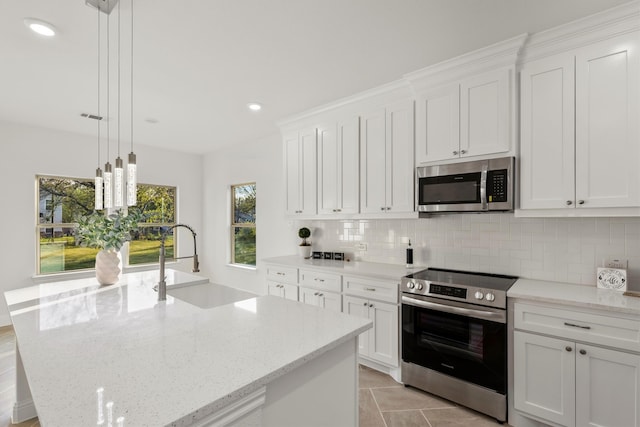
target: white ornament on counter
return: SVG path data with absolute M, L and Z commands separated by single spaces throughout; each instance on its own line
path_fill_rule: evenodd
M 622 292 L 626 291 L 627 287 L 627 269 L 607 268 L 599 267 L 597 270 L 597 287 L 599 288 L 616 290 Z

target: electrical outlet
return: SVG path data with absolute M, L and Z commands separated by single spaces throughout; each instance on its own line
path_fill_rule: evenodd
M 628 260 L 626 259 L 619 259 L 609 258 L 604 260 L 604 267 L 608 268 L 627 269 L 628 267 Z
M 355 249 L 359 251 L 367 251 L 367 244 L 365 243 L 356 243 L 355 245 Z

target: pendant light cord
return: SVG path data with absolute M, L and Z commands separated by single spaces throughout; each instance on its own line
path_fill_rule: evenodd
M 133 12 L 134 0 L 131 0 L 131 79 L 130 83 L 131 93 L 130 101 L 131 105 L 131 122 L 130 126 L 131 138 L 130 145 L 131 143 L 131 153 L 133 153 L 133 144 L 134 126 L 133 115 L 134 117 L 133 102 L 133 62 L 134 54 L 133 56 L 134 48 L 134 14 Z
M 97 114 L 98 118 L 97 123 L 97 136 L 98 150 L 97 154 L 98 168 L 102 167 L 101 166 L 100 161 L 100 134 L 101 122 L 102 118 L 100 116 L 100 68 L 101 64 L 100 57 L 100 10 L 98 7 L 97 12 L 97 27 L 98 31 L 97 44 L 97 53 L 98 51 L 97 60 L 98 69 L 97 76 Z
M 118 159 L 120 156 L 120 123 L 121 119 L 120 110 L 120 101 L 121 97 L 120 88 L 121 87 L 120 82 L 120 68 L 121 70 L 120 61 L 120 32 L 121 34 L 120 25 L 120 17 L 121 13 L 120 12 L 121 8 L 120 7 L 121 3 L 119 0 L 118 5 L 118 46 L 117 79 L 118 96 L 117 101 L 118 114 L 117 121 L 118 119 L 117 132 L 117 137 L 118 145 L 117 149 Z
M 109 16 L 107 16 L 107 74 L 106 72 L 107 78 L 107 119 L 110 114 L 110 39 L 110 27 Z M 107 129 L 106 133 L 107 137 L 107 162 L 109 162 L 110 154 L 110 122 L 111 121 L 107 120 Z

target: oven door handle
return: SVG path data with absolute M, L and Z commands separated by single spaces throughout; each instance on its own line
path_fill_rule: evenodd
M 496 322 L 501 323 L 506 323 L 506 312 L 502 311 L 498 312 L 473 309 L 447 305 L 417 299 L 402 295 L 402 303 L 412 306 L 430 309 L 443 312 L 460 315 Z

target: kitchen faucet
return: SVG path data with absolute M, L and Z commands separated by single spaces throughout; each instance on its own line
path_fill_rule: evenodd
M 166 259 L 165 246 L 165 241 L 168 234 L 171 230 L 181 227 L 187 228 L 192 233 L 194 246 L 194 253 L 192 256 L 178 257 L 172 258 L 175 260 L 189 258 L 193 258 L 193 265 L 192 272 L 196 273 L 199 272 L 199 265 L 196 242 L 196 234 L 192 227 L 185 224 L 175 224 L 162 232 L 161 237 L 161 242 L 159 259 L 160 269 L 160 280 L 157 285 L 158 301 L 166 301 L 166 290 L 165 263 Z

